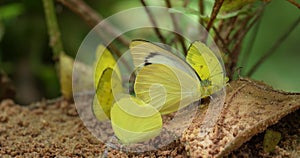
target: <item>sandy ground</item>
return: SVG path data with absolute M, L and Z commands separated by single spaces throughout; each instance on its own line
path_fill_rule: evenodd
M 78 116 L 74 105 L 64 101 L 59 101 L 48 105 L 44 102 L 40 102 L 30 106 L 23 106 L 16 105 L 12 100 L 3 100 L 0 106 L 0 153 L 1 157 L 51 157 L 56 156 L 79 157 L 139 157 L 187 157 L 184 145 L 177 141 L 174 142 L 167 147 L 160 150 L 138 154 L 127 153 L 114 150 L 107 147 L 93 136 L 86 128 Z M 280 122 L 270 127 L 270 129 L 280 132 L 283 137 L 273 152 L 267 153 L 263 152 L 263 143 L 264 133 L 255 136 L 238 149 L 230 154 L 229 157 L 300 157 L 300 109 L 282 119 Z

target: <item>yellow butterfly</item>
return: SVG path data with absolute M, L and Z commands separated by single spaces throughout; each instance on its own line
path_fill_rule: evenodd
M 115 100 L 114 93 L 122 93 L 123 89 L 121 79 L 121 74 L 118 66 L 110 51 L 103 46 L 104 45 L 99 45 L 97 49 L 96 56 L 98 60 L 94 65 L 95 67 L 95 71 L 94 82 L 96 90 L 96 95 L 93 102 L 92 109 L 94 116 L 100 121 L 104 121 L 111 118 L 112 127 L 116 136 L 118 137 L 121 142 L 126 144 L 140 142 L 145 141 L 158 135 L 162 127 L 162 119 L 160 113 L 153 107 L 145 103 L 138 98 L 124 94 L 120 96 L 122 96 L 119 100 Z
M 157 109 L 152 106 L 145 103 L 141 100 L 135 97 L 131 96 L 125 96 L 118 101 L 114 104 L 111 110 L 111 117 L 112 125 L 115 135 L 119 138 L 122 143 L 127 144 L 135 143 L 145 141 L 155 137 L 155 136 L 159 135 L 162 128 L 162 119 L 161 115 Z
M 114 58 L 108 49 L 106 49 L 103 45 L 99 45 L 96 51 L 96 59 L 98 59 L 98 61 L 94 63 L 95 70 L 94 79 L 94 83 L 96 91 L 96 95 L 97 99 L 94 99 L 94 103 L 93 104 L 92 109 L 95 115 L 98 120 L 104 120 L 108 118 L 110 118 L 110 110 L 114 102 L 114 97 L 112 91 L 112 75 L 113 71 L 115 71 L 117 75 L 113 78 L 115 79 L 117 84 L 114 84 L 114 88 L 119 92 L 121 92 L 122 88 L 120 79 L 121 77 L 119 68 L 116 66 L 116 62 Z
M 188 51 L 186 58 L 187 63 L 189 63 L 197 73 L 201 80 L 202 94 L 202 98 L 209 96 L 220 90 L 220 89 L 224 87 L 228 81 L 228 79 L 225 74 L 225 70 L 223 65 L 219 58 L 212 52 L 212 50 L 203 43 L 197 41 L 193 43 L 192 43 Z
M 204 44 L 198 41 L 192 43 L 188 51 L 185 61 L 163 48 L 153 43 L 140 40 L 132 41 L 130 47 L 130 51 L 133 58 L 134 64 L 138 71 L 137 74 L 134 89 L 136 96 L 144 101 L 144 102 L 153 104 L 162 114 L 168 114 L 206 97 L 211 95 L 223 88 L 226 83 L 226 78 L 222 63 L 212 51 Z

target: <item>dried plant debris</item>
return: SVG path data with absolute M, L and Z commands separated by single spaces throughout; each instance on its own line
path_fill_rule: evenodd
M 261 83 L 252 81 L 247 79 L 242 79 L 235 82 L 231 83 L 232 89 L 227 95 L 225 104 L 221 114 L 215 126 L 207 135 L 199 136 L 200 129 L 199 128 L 199 123 L 203 118 L 204 114 L 199 114 L 190 127 L 185 133 L 182 138 L 182 140 L 186 145 L 186 149 L 191 157 L 221 157 L 226 155 L 238 148 L 252 137 L 257 134 L 265 130 L 267 127 L 276 123 L 284 116 L 294 111 L 300 107 L 300 95 L 298 94 L 288 93 L 276 91 Z
M 268 127 L 268 130 L 276 131 L 281 133 L 281 139 L 277 145 L 276 146 L 274 151 L 270 152 L 268 152 L 264 151 L 264 138 L 266 134 L 267 130 L 251 138 L 251 140 L 245 143 L 239 148 L 227 156 L 230 157 L 262 157 L 269 158 L 278 157 L 295 158 L 299 158 L 300 156 L 300 109 L 297 110 L 297 111 L 290 114 L 282 119 L 276 124 L 272 126 Z
M 226 98 L 226 104 L 213 130 L 209 135 L 201 137 L 197 137 L 201 123 L 207 107 L 202 107 L 190 127 L 183 135 L 181 140 L 177 140 L 167 146 L 156 151 L 150 151 L 143 153 L 129 153 L 112 149 L 106 146 L 94 137 L 86 128 L 76 112 L 75 106 L 64 101 L 55 102 L 52 106 L 42 102 L 34 108 L 23 107 L 16 105 L 12 100 L 5 100 L 0 103 L 0 157 L 10 156 L 15 157 L 58 157 L 62 156 L 73 157 L 173 157 L 221 157 L 230 153 L 229 157 L 299 157 L 300 153 L 300 110 L 286 117 L 276 124 L 283 116 L 299 108 L 300 100 L 300 96 L 296 94 L 291 94 L 275 91 L 264 85 L 253 81 L 243 80 L 232 82 Z M 271 130 L 276 131 L 281 133 L 281 139 L 272 152 L 265 152 L 263 149 L 264 131 L 267 127 Z
M 276 131 L 270 130 L 266 130 L 265 136 L 264 137 L 263 146 L 263 150 L 268 153 L 274 151 L 281 138 L 281 133 Z

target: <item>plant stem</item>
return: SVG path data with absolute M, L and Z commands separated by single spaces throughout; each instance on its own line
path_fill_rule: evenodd
M 81 0 L 56 0 L 81 17 L 90 27 L 94 27 L 103 20 L 102 16 L 99 14 L 83 1 Z M 116 56 L 120 57 L 122 56 L 122 52 L 114 45 L 107 39 L 106 34 L 117 36 L 116 40 L 120 41 L 119 42 L 127 47 L 129 47 L 129 40 L 123 36 L 118 34 L 118 30 L 111 24 L 105 21 L 103 21 L 103 26 L 106 32 L 99 32 L 97 29 L 96 31 L 101 38 L 105 44 L 109 44 L 107 46 Z M 125 61 L 125 67 L 129 70 L 130 70 L 130 66 Z
M 260 13 L 256 15 L 253 20 L 247 27 L 247 25 L 251 19 L 252 18 L 254 18 L 250 15 L 239 23 L 241 23 L 239 30 L 237 30 L 236 34 L 234 34 L 232 39 L 229 39 L 229 41 L 234 40 L 236 41 L 233 45 L 232 51 L 230 55 L 230 57 L 232 61 L 230 68 L 230 78 L 232 78 L 233 77 L 236 66 L 239 60 L 240 55 L 240 51 L 243 40 L 246 34 L 247 34 L 254 24 L 256 24 L 257 20 L 260 18 L 261 14 Z
M 59 2 L 81 17 L 90 27 L 94 27 L 95 26 L 103 20 L 102 16 L 100 15 L 82 0 L 56 0 Z M 124 45 L 128 47 L 130 42 L 129 41 L 127 38 L 117 35 L 117 32 L 116 28 L 114 28 L 110 23 L 106 23 L 103 25 L 105 28 L 105 29 L 109 34 L 118 36 L 117 39 L 120 42 Z
M 201 15 L 204 15 L 204 4 L 203 0 L 199 0 L 198 2 L 198 6 L 200 14 Z M 199 22 L 203 27 L 204 22 L 201 17 L 202 16 L 199 16 Z
M 181 31 L 178 25 L 177 20 L 173 13 L 170 13 L 170 14 L 172 21 L 175 31 L 176 36 L 177 38 L 181 44 L 182 49 L 184 53 L 185 56 L 187 53 L 187 49 L 185 45 L 183 37 L 180 35 Z M 172 8 L 172 6 L 170 0 L 165 0 L 166 5 L 168 8 Z
M 153 26 L 153 28 L 156 34 L 162 43 L 166 43 L 166 39 L 164 37 L 161 33 L 155 20 L 150 10 L 149 9 L 148 7 L 147 9 L 147 5 L 144 0 L 140 0 L 145 9 L 146 12 L 149 18 L 149 19 L 151 22 Z
M 213 12 L 212 10 L 211 16 L 206 28 L 208 32 L 209 32 L 213 25 L 213 23 L 217 16 L 222 5 L 224 1 L 225 0 L 216 0 L 213 7 Z
M 53 57 L 54 59 L 58 59 L 60 54 L 64 53 L 63 46 L 60 36 L 60 31 L 57 23 L 57 19 L 55 13 L 54 4 L 53 0 L 43 0 L 44 7 L 46 19 L 50 41 L 50 45 L 52 49 L 53 53 Z
M 216 39 L 220 40 L 221 44 L 222 44 L 222 48 L 224 48 L 221 50 L 225 51 L 226 54 L 231 54 L 231 52 L 228 47 L 227 47 L 225 42 L 223 38 L 221 36 L 216 27 L 213 27 L 213 29 L 216 35 Z
M 261 22 L 262 22 L 262 15 L 261 15 L 258 20 L 258 21 L 255 26 L 252 34 L 253 34 L 250 38 L 249 43 L 246 48 L 245 51 L 245 52 L 241 61 L 241 62 L 243 65 L 247 65 L 249 57 L 255 44 L 256 38 L 258 34 Z M 263 15 L 263 12 L 262 13 Z

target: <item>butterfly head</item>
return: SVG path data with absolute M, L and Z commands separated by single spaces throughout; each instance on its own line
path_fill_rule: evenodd
M 211 93 L 212 84 L 210 80 L 206 79 L 205 80 L 201 80 L 201 98 L 205 98 L 209 96 Z
M 208 87 L 212 85 L 212 84 L 211 80 L 207 79 L 201 81 L 201 86 L 204 87 Z

